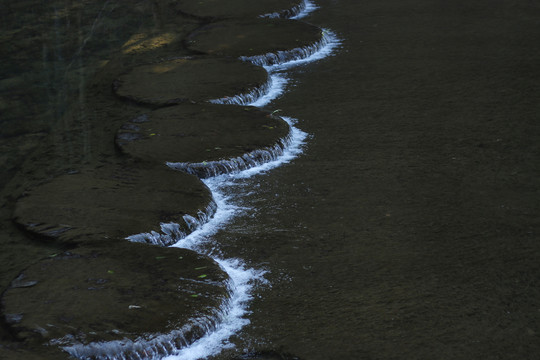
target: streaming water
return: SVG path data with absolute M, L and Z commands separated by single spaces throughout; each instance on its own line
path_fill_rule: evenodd
M 272 160 L 239 172 L 212 177 L 204 180 L 205 184 L 210 188 L 217 204 L 217 212 L 211 220 L 189 235 L 179 241 L 173 246 L 190 249 L 213 257 L 227 272 L 231 278 L 234 286 L 231 296 L 231 307 L 221 320 L 216 329 L 210 332 L 204 337 L 166 359 L 174 360 L 194 360 L 218 354 L 224 349 L 234 346 L 227 340 L 249 323 L 248 312 L 249 302 L 252 298 L 253 288 L 259 285 L 269 285 L 264 276 L 266 270 L 247 267 L 243 261 L 237 258 L 224 258 L 219 242 L 215 240 L 215 235 L 236 217 L 250 210 L 248 207 L 238 205 L 239 199 L 251 190 L 245 186 L 246 180 L 289 162 L 300 154 L 308 134 L 294 127 L 295 119 L 284 117 L 291 127 L 291 133 L 289 145 L 285 148 L 281 155 Z
M 217 207 L 217 212 L 208 211 L 196 219 L 190 217 L 184 218 L 193 232 L 189 234 L 180 233 L 178 224 L 161 224 L 163 234 L 151 233 L 132 235 L 128 239 L 132 241 L 148 242 L 160 245 L 169 244 L 175 237 L 180 239 L 174 246 L 190 249 L 210 256 L 219 263 L 230 276 L 233 284 L 230 310 L 224 313 L 217 326 L 204 337 L 191 345 L 174 353 L 169 359 L 185 360 L 202 358 L 218 354 L 224 349 L 232 346 L 227 340 L 250 321 L 246 318 L 248 303 L 252 296 L 253 287 L 257 284 L 266 283 L 263 277 L 264 271 L 246 267 L 243 260 L 224 258 L 220 251 L 220 246 L 213 236 L 244 209 L 236 205 L 241 197 L 245 196 L 245 192 L 242 188 L 245 180 L 293 160 L 300 152 L 308 135 L 294 126 L 297 120 L 283 116 L 283 119 L 290 125 L 290 134 L 281 144 L 266 150 L 258 150 L 256 154 L 248 154 L 237 160 L 225 161 L 203 165 L 202 176 L 206 184 L 212 191 Z M 286 76 L 283 72 L 297 65 L 304 64 L 321 59 L 331 54 L 340 43 L 333 33 L 326 31 L 323 41 L 315 47 L 292 52 L 275 59 L 272 64 L 264 66 L 271 75 L 272 83 L 278 86 L 268 86 L 265 94 L 255 94 L 251 96 L 238 98 L 238 102 L 226 102 L 230 104 L 261 106 L 268 104 L 285 92 Z M 198 173 L 197 166 L 180 163 L 167 163 L 170 167 L 193 173 Z M 242 59 L 246 61 L 253 61 L 253 59 Z M 224 171 L 229 172 L 216 176 Z M 209 214 L 214 216 L 209 218 Z
M 243 202 L 259 190 L 252 180 L 264 177 L 268 171 L 291 161 L 301 153 L 308 135 L 295 126 L 296 120 L 283 116 L 291 128 L 290 135 L 274 148 L 264 150 L 238 160 L 239 164 L 216 164 L 216 169 L 220 167 L 230 173 L 217 176 L 218 170 L 208 173 L 204 181 L 213 193 L 215 202 L 196 217 L 184 216 L 185 226 L 172 223 L 161 224 L 161 233 L 156 232 L 137 234 L 127 237 L 130 241 L 145 242 L 161 246 L 173 246 L 191 249 L 213 257 L 231 277 L 231 301 L 220 309 L 216 309 L 215 319 L 194 320 L 195 326 L 207 328 L 207 335 L 193 344 L 181 343 L 182 328 L 173 333 L 159 335 L 151 341 L 107 343 L 68 347 L 64 349 L 75 357 L 84 358 L 90 356 L 106 358 L 112 353 L 143 350 L 151 357 L 158 357 L 165 353 L 173 353 L 170 359 L 196 359 L 217 355 L 228 349 L 237 346 L 230 339 L 249 323 L 249 303 L 253 298 L 256 286 L 271 288 L 272 284 L 263 276 L 269 271 L 276 270 L 248 259 L 242 260 L 236 254 L 232 256 L 223 250 L 218 234 L 237 218 L 252 217 L 258 210 L 258 203 Z M 266 107 L 285 93 L 290 79 L 288 72 L 292 68 L 305 65 L 324 58 L 333 53 L 340 42 L 331 30 L 323 30 L 323 40 L 312 46 L 287 52 L 243 59 L 264 67 L 269 72 L 271 80 L 266 86 L 252 93 L 232 98 L 214 100 L 217 103 Z M 86 49 L 92 45 L 104 17 L 109 16 L 114 9 L 110 1 L 106 1 L 100 6 L 96 6 L 95 17 L 80 36 L 79 42 L 73 50 L 71 58 L 65 60 L 59 54 L 55 66 L 59 66 L 59 60 L 64 68 L 54 71 L 63 73 L 63 77 L 56 79 L 60 85 L 74 71 L 84 72 L 85 65 L 82 60 Z M 79 86 L 81 105 L 84 109 L 84 91 L 86 74 L 74 78 L 74 87 Z M 303 18 L 318 8 L 310 1 L 305 1 L 303 8 L 295 18 Z M 62 118 L 65 105 L 58 104 L 59 108 L 54 118 Z M 55 7 L 54 12 L 56 31 L 61 16 Z M 59 124 L 58 131 L 66 130 L 67 124 Z M 181 167 L 181 164 L 168 164 L 172 167 Z M 277 110 L 281 116 L 288 113 Z M 49 49 L 44 45 L 44 55 Z M 57 40 L 62 37 L 57 33 Z M 93 61 L 99 62 L 99 57 Z M 74 63 L 79 67 L 74 69 Z
M 284 17 L 294 19 L 300 19 L 306 17 L 310 13 L 318 7 L 310 0 L 304 0 L 300 5 L 300 6 L 290 9 L 284 13 L 274 13 L 261 15 L 261 17 L 273 18 L 277 18 Z M 297 15 L 288 16 L 292 14 L 296 14 Z
M 252 104 L 299 120 L 294 126 L 309 134 L 300 156 L 267 172 L 264 166 L 205 180 L 215 196 L 215 215 L 208 223 L 197 227 L 178 244 L 214 256 L 233 278 L 232 302 L 208 336 L 175 354 L 172 359 L 291 359 L 316 360 L 339 359 L 531 359 L 540 353 L 539 269 L 539 155 L 538 100 L 540 95 L 538 1 L 406 0 L 307 0 L 302 20 L 333 32 L 342 42 L 335 55 L 287 68 L 266 68 L 272 74 L 272 90 Z M 0 39 L 3 55 L 0 59 L 0 177 L 2 192 L 0 236 L 0 278 L 3 290 L 26 267 L 63 249 L 29 240 L 10 220 L 15 199 L 21 195 L 26 181 L 36 183 L 86 164 L 108 163 L 115 155 L 112 141 L 99 143 L 105 133 L 113 137 L 117 123 L 102 131 L 121 104 L 101 108 L 87 102 L 90 81 L 135 33 L 150 38 L 171 29 L 160 27 L 160 11 L 152 6 L 173 1 L 109 1 L 19 0 L 0 3 Z M 33 358 L 42 354 L 24 347 L 0 324 L 0 358 Z M 71 124 L 62 116 L 73 101 L 80 114 Z M 181 18 L 175 30 L 191 32 L 194 19 Z M 99 74 L 102 84 L 110 85 L 108 75 Z M 49 138 L 55 145 L 38 152 Z M 110 63 L 114 72 L 124 64 Z M 174 234 L 170 223 L 163 231 Z

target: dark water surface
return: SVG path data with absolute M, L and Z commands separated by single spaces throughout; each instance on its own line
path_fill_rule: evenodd
M 244 258 L 249 265 L 267 269 L 270 285 L 257 290 L 251 308 L 250 323 L 234 340 L 238 347 L 217 357 L 225 359 L 242 351 L 276 350 L 306 359 L 535 359 L 540 352 L 540 169 L 538 160 L 540 153 L 540 46 L 540 6 L 534 2 L 406 0 L 371 1 L 317 0 L 320 9 L 304 20 L 336 32 L 344 43 L 334 56 L 290 70 L 291 84 L 283 96 L 266 107 L 270 110 L 281 109 L 281 114 L 300 119 L 297 126 L 311 135 L 303 155 L 293 162 L 248 180 L 250 192 L 242 202 L 252 209 L 215 235 L 226 256 Z M 3 199 L 2 216 L 2 289 L 25 266 L 57 249 L 27 241 L 9 222 L 10 210 L 21 187 L 20 163 L 37 147 L 42 139 L 54 137 L 56 129 L 47 118 L 34 116 L 51 107 L 40 105 L 41 97 L 30 95 L 42 75 L 41 62 L 45 47 L 31 56 L 38 64 L 28 74 L 39 78 L 28 88 L 19 84 L 20 96 L 2 88 L 2 111 L 24 111 L 8 119 L 2 116 L 1 146 Z M 1 74 L 5 80 L 29 67 L 16 68 L 15 49 L 8 59 L 14 70 Z M 138 31 L 147 31 L 157 24 L 141 15 L 142 20 L 131 25 Z M 64 169 L 71 165 L 64 154 L 50 155 Z M 92 144 L 90 134 L 86 143 L 77 136 L 69 146 Z M 74 162 L 93 161 L 90 151 L 78 149 L 88 157 Z M 35 171 L 25 167 L 27 175 Z
M 304 155 L 291 164 L 256 179 L 253 186 L 256 190 L 246 201 L 257 209 L 253 218 L 240 219 L 224 232 L 222 241 L 243 257 L 269 267 L 272 287 L 261 291 L 253 306 L 252 324 L 246 331 L 249 341 L 283 349 L 304 359 L 452 359 L 535 358 L 540 348 L 540 308 L 539 184 L 539 67 L 539 6 L 509 1 L 482 2 L 478 1 L 319 1 L 320 9 L 307 19 L 313 23 L 334 30 L 344 41 L 337 55 L 292 71 L 296 86 L 271 106 L 300 119 L 299 127 L 312 135 Z

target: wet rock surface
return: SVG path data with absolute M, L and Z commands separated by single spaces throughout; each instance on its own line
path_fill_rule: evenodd
M 270 268 L 268 279 L 274 285 L 254 298 L 251 325 L 241 349 L 263 338 L 268 349 L 282 348 L 304 359 L 534 359 L 540 351 L 538 301 L 540 297 L 539 186 L 538 78 L 538 2 L 428 1 L 424 0 L 356 1 L 316 0 L 321 9 L 308 19 L 336 31 L 345 41 L 339 57 L 297 71 L 293 78 L 299 84 L 275 105 L 303 120 L 301 128 L 313 135 L 307 154 L 285 173 L 273 172 L 256 198 L 263 206 L 245 229 L 236 233 L 231 251 Z M 138 2 L 112 2 L 20 1 L 7 3 L 0 25 L 16 22 L 20 26 L 2 60 L 17 66 L 2 66 L 6 79 L 20 76 L 21 70 L 39 73 L 37 80 L 25 75 L 19 87 L 3 91 L 0 108 L 12 109 L 9 135 L 36 129 L 36 123 L 52 126 L 56 152 L 41 147 L 31 153 L 21 149 L 10 173 L 21 173 L 2 193 L 0 245 L 2 290 L 28 263 L 50 252 L 52 248 L 31 240 L 9 224 L 13 203 L 11 198 L 27 175 L 35 179 L 38 168 L 76 167 L 92 148 L 82 146 L 90 131 L 79 118 L 69 123 L 63 115 L 63 91 L 86 103 L 85 116 L 91 116 L 106 103 L 110 110 L 131 104 L 109 101 L 111 80 L 134 63 L 109 62 L 105 69 L 114 76 L 99 75 L 102 97 L 95 101 L 96 90 L 84 86 L 93 73 L 87 68 L 68 79 L 83 86 L 72 92 L 64 76 L 94 24 L 99 31 L 84 49 L 84 55 L 115 46 L 102 35 L 120 36 L 123 31 L 104 24 L 96 15 L 113 25 L 125 20 L 136 24 L 129 12 Z M 0 344 L 0 358 L 44 358 L 42 347 L 31 356 L 28 351 L 6 350 Z M 65 19 L 61 9 L 69 3 L 83 10 L 91 4 L 97 11 L 82 11 Z M 48 118 L 37 104 L 36 89 L 43 89 L 42 99 L 49 101 Z M 163 1 L 146 1 L 142 13 L 164 22 L 147 7 Z M 79 133 L 67 142 L 57 142 L 59 132 Z M 1 344 L 17 343 L 2 327 Z M 35 141 L 13 136 L 14 144 L 27 146 Z M 47 16 L 38 6 L 57 4 Z M 112 13 L 101 5 L 114 3 L 121 8 Z M 95 124 L 109 124 L 110 116 L 99 116 Z M 1 157 L 18 148 L 9 143 Z M 117 129 L 116 124 L 105 141 L 110 141 Z M 153 31 L 140 30 L 151 39 Z M 18 159 L 27 162 L 21 171 Z M 298 242 L 298 249 L 291 248 L 291 242 Z M 1 136 L 7 133 L 3 121 Z M 36 19 L 48 21 L 43 27 Z
M 233 59 L 215 58 L 184 58 L 163 62 L 139 66 L 118 77 L 113 86 L 115 93 L 122 98 L 133 101 L 137 103 L 161 107 L 192 101 L 200 102 L 253 93 L 267 86 L 269 79 L 265 70 L 259 67 Z
M 187 37 L 186 44 L 190 50 L 212 55 L 238 57 L 246 57 L 261 56 L 269 54 L 279 55 L 286 58 L 288 54 L 292 55 L 303 49 L 316 48 L 323 38 L 322 29 L 304 22 L 280 19 L 259 19 L 257 20 L 248 20 L 226 21 L 211 23 L 196 30 Z M 279 59 L 270 59 L 267 63 L 280 63 Z
M 220 312 L 227 304 L 229 293 L 229 277 L 212 259 L 189 250 L 119 242 L 107 247 L 84 247 L 41 260 L 21 273 L 19 278 L 33 282 L 33 286 L 20 286 L 20 281 L 15 280 L 2 296 L 2 317 L 18 339 L 37 344 L 58 345 L 76 356 L 99 356 L 101 351 L 112 357 L 122 352 L 129 358 L 154 352 L 159 353 L 186 345 L 199 337 L 219 319 Z M 94 347 L 92 342 L 107 342 Z
M 274 17 L 287 18 L 297 15 L 305 6 L 304 0 L 260 0 L 256 1 L 250 0 L 234 0 L 230 1 L 214 0 L 195 1 L 191 0 L 179 0 L 170 5 L 172 9 L 190 15 L 202 18 L 221 18 Z
M 14 214 L 14 221 L 29 232 L 44 238 L 74 244 L 95 241 L 112 242 L 117 238 L 123 238 L 135 234 L 161 230 L 160 223 L 178 223 L 182 231 L 186 232 L 190 230 L 182 217 L 189 215 L 197 219 L 200 212 L 205 212 L 212 208 L 213 202 L 209 189 L 195 177 L 171 170 L 164 166 L 153 167 L 148 164 L 129 164 L 121 165 L 102 166 L 96 169 L 86 169 L 77 173 L 64 175 L 29 190 L 26 195 L 17 201 Z
M 136 158 L 159 163 L 171 162 L 176 163 L 198 164 L 202 167 L 208 166 L 217 161 L 232 161 L 236 158 L 246 156 L 256 157 L 256 152 L 272 152 L 275 146 L 279 151 L 289 134 L 289 125 L 279 117 L 253 107 L 221 105 L 200 105 L 186 104 L 152 111 L 126 122 L 117 133 L 116 142 L 122 151 Z

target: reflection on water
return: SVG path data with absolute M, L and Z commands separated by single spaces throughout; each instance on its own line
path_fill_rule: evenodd
M 54 1 L 48 2 L 27 0 L 3 4 L 0 13 L 0 45 L 3 52 L 0 62 L 0 141 L 2 168 L 15 169 L 29 151 L 49 137 L 55 145 L 55 153 L 65 161 L 67 154 L 89 152 L 88 134 L 89 128 L 86 94 L 89 79 L 112 56 L 132 34 L 142 31 L 147 31 L 156 26 L 155 10 L 150 2 L 100 1 Z M 74 121 L 69 121 L 64 115 L 68 109 L 74 113 Z M 5 177 L 0 181 L 3 185 L 9 179 Z
M 74 99 L 84 103 L 85 88 L 87 80 L 103 62 L 111 56 L 132 32 L 150 23 L 147 12 L 152 10 L 147 5 L 131 6 L 111 1 L 82 1 L 78 2 L 66 1 L 47 2 L 35 1 L 20 1 L 3 6 L 0 16 L 3 55 L 1 61 L 0 75 L 2 79 L 0 83 L 2 119 L 3 126 L 1 137 L 7 137 L 39 129 L 51 132 L 60 130 L 62 125 L 58 123 L 67 106 L 69 100 Z

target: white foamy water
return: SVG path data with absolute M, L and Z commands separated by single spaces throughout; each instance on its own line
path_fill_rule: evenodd
M 274 88 L 280 84 L 274 84 L 272 77 L 269 77 L 268 81 L 260 87 L 255 88 L 246 93 L 233 96 L 210 100 L 209 103 L 219 104 L 242 105 L 246 105 L 251 103 L 264 96 L 268 93 L 275 91 Z
M 227 310 L 220 313 L 219 320 L 202 338 L 180 349 L 176 349 L 165 359 L 170 360 L 194 360 L 201 359 L 217 354 L 226 348 L 235 347 L 228 339 L 249 323 L 249 304 L 255 286 L 266 284 L 264 277 L 265 270 L 251 268 L 239 259 L 227 258 L 222 252 L 218 244 L 214 239 L 214 235 L 234 218 L 247 210 L 236 204 L 241 200 L 244 179 L 263 173 L 291 161 L 301 153 L 306 141 L 308 134 L 295 127 L 296 119 L 282 116 L 291 128 L 290 139 L 280 155 L 270 161 L 243 170 L 237 169 L 231 173 L 208 178 L 202 180 L 212 192 L 216 206 L 214 216 L 206 217 L 201 213 L 198 219 L 192 217 L 184 218 L 190 230 L 190 234 L 180 234 L 178 224 L 162 224 L 162 230 L 168 241 L 175 235 L 180 235 L 174 247 L 186 248 L 211 257 L 226 271 L 230 278 L 230 301 L 227 305 Z M 294 56 L 283 56 L 280 62 L 264 66 L 269 73 L 271 79 L 263 95 L 259 92 L 236 98 L 215 100 L 219 103 L 256 106 L 261 107 L 267 105 L 282 95 L 286 90 L 288 79 L 285 73 L 288 69 L 327 57 L 340 45 L 340 41 L 334 33 L 328 30 L 323 30 L 323 38 L 316 47 L 295 52 Z M 142 236 L 133 235 L 132 241 L 153 241 L 157 234 L 141 234 Z M 306 1 L 306 8 L 294 18 L 300 18 L 317 8 L 311 1 Z M 163 235 L 158 239 L 165 243 Z M 235 192 L 227 191 L 234 186 Z
M 305 17 L 315 10 L 319 8 L 319 7 L 314 4 L 311 0 L 304 0 L 304 5 L 303 9 L 296 15 L 289 18 L 292 19 L 300 19 Z
M 285 71 L 293 67 L 298 66 L 322 59 L 331 55 L 341 43 L 336 34 L 329 30 L 323 29 L 323 37 L 320 43 L 314 46 L 314 49 L 301 49 L 295 53 L 295 56 L 287 55 L 282 57 L 282 61 L 272 65 L 262 65 L 270 75 L 271 79 L 271 85 L 266 93 L 252 102 L 246 104 L 252 106 L 261 107 L 265 106 L 281 96 L 285 91 L 289 80 L 285 73 Z M 260 57 L 246 58 L 242 60 L 255 63 L 264 62 L 265 55 Z M 275 58 L 279 58 L 278 54 Z
M 284 74 L 273 71 L 269 71 L 269 69 L 266 69 L 270 75 L 272 84 L 267 93 L 253 101 L 247 104 L 248 105 L 259 107 L 263 107 L 279 97 L 284 93 L 286 86 L 288 82 L 288 78 Z
M 266 283 L 264 276 L 265 271 L 247 267 L 241 260 L 224 258 L 217 243 L 213 239 L 213 235 L 231 221 L 234 216 L 241 214 L 244 209 L 235 204 L 236 199 L 225 190 L 234 186 L 241 186 L 242 180 L 268 171 L 292 160 L 300 154 L 307 138 L 308 134 L 295 127 L 296 120 L 292 118 L 281 116 L 291 127 L 290 142 L 281 155 L 275 160 L 246 169 L 241 171 L 209 178 L 203 180 L 213 193 L 214 199 L 217 204 L 217 211 L 212 219 L 173 246 L 187 248 L 211 256 L 229 275 L 232 281 L 231 306 L 229 312 L 223 316 L 223 320 L 214 330 L 189 346 L 166 358 L 168 360 L 194 360 L 201 359 L 217 354 L 223 350 L 235 346 L 227 340 L 250 322 L 246 317 L 249 313 L 248 304 L 252 297 L 252 292 L 255 286 Z M 304 52 L 307 56 L 290 59 L 285 62 L 268 66 L 264 66 L 271 76 L 271 85 L 268 92 L 254 101 L 240 104 L 261 107 L 270 103 L 285 92 L 288 80 L 284 73 L 287 69 L 321 59 L 332 54 L 340 42 L 336 35 L 328 30 L 323 30 L 323 41 L 316 51 Z M 309 12 L 316 8 L 312 3 L 308 1 L 311 7 Z M 242 196 L 236 191 L 238 199 Z
M 326 29 L 321 29 L 323 35 L 321 41 L 317 44 L 313 45 L 313 47 L 304 49 L 298 52 L 294 58 L 288 58 L 286 62 L 281 62 L 271 65 L 265 66 L 265 69 L 271 74 L 277 71 L 282 71 L 297 66 L 319 60 L 332 55 L 335 50 L 341 43 L 341 41 L 333 31 Z
M 247 93 L 233 96 L 210 100 L 211 103 L 219 104 L 240 105 L 249 105 L 259 107 L 265 106 L 282 95 L 285 91 L 289 79 L 285 75 L 284 71 L 293 67 L 322 59 L 332 54 L 336 48 L 342 43 L 337 36 L 331 31 L 326 29 L 322 29 L 322 37 L 320 41 L 310 46 L 275 53 L 246 57 L 240 57 L 241 60 L 252 63 L 256 65 L 264 67 L 270 76 L 269 81 L 260 88 L 256 88 Z
M 306 16 L 313 11 L 318 8 L 311 0 L 304 0 L 300 5 L 293 8 L 287 11 L 278 12 L 266 14 L 259 16 L 262 18 L 281 18 L 298 19 L 302 18 Z
M 266 270 L 249 268 L 240 259 L 225 259 L 218 245 L 212 237 L 236 216 L 242 213 L 245 209 L 235 204 L 242 194 L 228 195 L 226 190 L 233 186 L 241 187 L 244 179 L 260 174 L 289 162 L 300 154 L 307 138 L 308 134 L 295 127 L 295 119 L 283 117 L 289 124 L 291 128 L 291 142 L 278 159 L 255 167 L 232 174 L 227 174 L 203 180 L 213 193 L 217 207 L 217 211 L 211 220 L 172 246 L 193 250 L 210 256 L 230 275 L 232 286 L 230 308 L 229 312 L 223 316 L 221 323 L 217 325 L 215 330 L 211 332 L 191 345 L 166 358 L 170 360 L 194 360 L 204 358 L 218 353 L 223 349 L 234 346 L 227 341 L 232 335 L 240 331 L 249 321 L 246 317 L 249 313 L 248 304 L 252 297 L 252 292 L 255 286 L 265 284 L 264 274 Z

